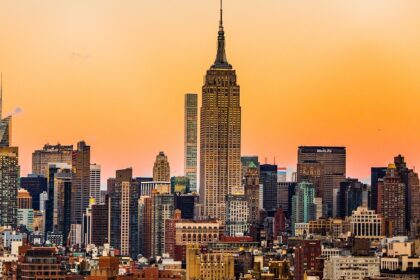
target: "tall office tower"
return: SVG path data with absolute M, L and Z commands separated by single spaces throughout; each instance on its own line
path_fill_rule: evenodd
M 412 170 L 408 174 L 407 183 L 408 181 L 408 188 L 407 192 L 409 209 L 408 214 L 409 226 L 410 232 L 412 236 L 417 236 L 420 232 L 420 183 L 418 174 Z
M 32 208 L 32 198 L 29 192 L 26 190 L 22 188 L 18 190 L 17 199 L 17 208 L 24 209 Z
M 95 203 L 100 203 L 101 197 L 100 189 L 101 181 L 101 166 L 96 164 L 91 164 L 90 167 L 90 197 L 95 199 Z
M 277 209 L 277 182 L 277 165 L 265 164 L 260 165 L 260 182 L 263 186 L 263 206 L 266 211 L 271 211 L 274 213 Z
M 326 205 L 326 213 L 328 217 L 332 216 L 333 204 L 333 190 L 339 188 L 340 182 L 345 180 L 346 176 L 346 147 L 334 147 L 312 146 L 302 146 L 298 148 L 298 164 L 319 162 L 322 166 L 322 180 L 323 188 L 322 186 L 323 196 L 322 194 L 323 201 Z
M 297 183 L 293 182 L 281 182 L 277 184 L 278 186 L 277 195 L 278 193 L 278 206 L 282 208 L 286 213 L 286 218 L 290 218 L 292 211 L 292 197 L 293 197 L 295 193 L 295 189 L 297 185 Z
M 370 205 L 370 209 L 374 209 L 377 213 L 378 209 L 378 183 L 379 179 L 381 179 L 385 177 L 387 169 L 387 167 L 372 167 L 371 170 L 371 190 Z
M 20 168 L 18 164 L 18 147 L 0 147 L 0 226 L 10 226 L 15 227 L 17 222 L 17 195 L 19 182 L 19 178 Z
M 356 179 L 347 178 L 346 180 L 340 183 L 340 187 L 338 191 L 337 198 L 337 217 L 345 219 L 343 218 L 350 216 L 358 207 L 362 207 L 367 208 L 368 206 L 369 195 L 370 191 L 368 186 L 360 182 Z
M 184 115 L 184 167 L 185 175 L 190 181 L 190 188 L 192 192 L 197 192 L 197 175 L 198 143 L 198 119 L 197 121 L 198 113 L 198 95 L 193 93 L 185 94 Z
M 72 224 L 82 224 L 83 215 L 86 209 L 89 205 L 90 187 L 90 146 L 86 145 L 86 144 L 83 140 L 77 144 L 77 149 L 73 151 L 72 160 L 72 167 L 73 171 L 72 180 L 72 197 L 71 220 Z
M 149 196 L 142 196 L 139 200 L 138 205 L 139 213 L 138 218 L 139 216 L 138 222 L 139 244 L 139 253 L 148 258 L 151 257 L 151 241 L 152 235 L 151 237 L 152 214 L 152 198 Z
M 161 151 L 156 157 L 156 158 L 153 169 L 153 180 L 156 181 L 169 182 L 170 180 L 170 167 L 167 156 Z
M 248 232 L 249 220 L 248 203 L 247 198 L 243 195 L 239 195 L 231 194 L 227 196 L 226 203 L 226 234 L 229 236 L 243 236 Z
M 110 242 L 113 247 L 120 250 L 122 256 L 136 257 L 138 253 L 138 198 L 137 194 L 138 184 L 132 177 L 132 171 L 131 167 L 126 169 L 116 171 L 116 177 L 115 188 L 113 192 L 109 194 L 111 202 L 110 205 Z
M 396 166 L 399 175 L 400 175 L 402 183 L 406 184 L 405 185 L 405 200 L 406 222 L 406 227 L 407 231 L 411 231 L 411 233 L 415 235 L 415 232 L 419 230 L 420 205 L 420 188 L 418 174 L 413 170 L 408 168 L 403 156 L 399 155 L 394 158 L 394 162 Z
M 40 194 L 45 191 L 47 191 L 47 178 L 46 178 L 42 176 L 34 175 L 30 175 L 27 177 L 21 177 L 20 180 L 20 187 L 27 190 L 30 194 L 32 198 L 32 208 L 36 211 L 40 210 Z
M 48 187 L 47 192 L 48 198 L 45 203 L 45 234 L 58 231 L 57 227 L 62 225 L 62 220 L 60 220 L 64 218 L 64 213 L 62 210 L 65 202 L 64 199 L 70 200 L 70 197 L 64 197 L 64 193 L 59 192 L 64 191 L 64 187 L 61 183 L 61 179 L 63 176 L 67 176 L 67 180 L 70 182 L 70 186 L 66 190 L 71 192 L 71 166 L 65 163 L 48 163 L 48 173 L 47 177 L 48 183 Z M 56 180 L 57 173 L 63 174 L 60 178 Z
M 108 235 L 109 229 L 108 217 L 109 207 L 108 209 L 109 200 L 105 199 L 105 204 L 96 204 L 92 205 L 91 216 L 91 225 L 93 233 L 91 239 L 91 243 L 97 246 L 103 246 L 106 242 L 107 244 L 109 239 Z
M 387 225 L 387 236 L 398 235 L 406 235 L 405 225 L 406 227 L 405 190 L 406 186 L 402 181 L 395 164 L 389 164 L 385 178 L 379 180 L 378 185 L 378 214 L 382 214 Z
M 54 184 L 53 213 L 53 231 L 58 233 L 63 236 L 63 242 L 66 243 L 68 236 L 70 232 L 71 224 L 71 209 L 72 203 L 71 199 L 72 179 L 72 173 L 71 166 L 64 164 L 57 171 L 54 175 Z
M 151 199 L 152 200 L 151 207 L 151 241 L 150 245 L 152 257 L 160 256 L 164 253 L 165 245 L 165 221 L 172 218 L 174 213 L 174 196 L 170 194 L 165 193 L 161 194 L 154 190 L 153 189 Z
M 37 150 L 32 153 L 32 173 L 35 175 L 39 175 L 47 178 L 48 172 L 48 163 L 65 163 L 71 165 L 72 161 L 73 145 L 60 145 L 62 144 L 53 145 L 45 144 L 42 150 Z
M 219 219 L 223 222 L 226 220 L 226 206 L 225 202 L 227 194 L 241 192 L 241 118 L 240 95 L 240 88 L 237 83 L 236 72 L 227 61 L 225 50 L 225 36 L 222 17 L 222 8 L 221 6 L 218 36 L 218 46 L 216 58 L 214 63 L 207 72 L 202 90 L 202 103 L 200 121 L 200 194 L 201 203 L 204 207 L 204 216 Z
M 248 204 L 248 211 L 249 223 L 254 225 L 258 224 L 259 220 L 259 214 L 262 207 L 261 203 L 263 198 L 260 194 L 261 187 L 259 183 L 259 168 L 253 163 L 255 162 L 250 162 L 247 168 L 246 167 L 246 172 L 244 176 L 244 182 L 245 194 Z
M 316 206 L 314 202 L 315 198 L 315 189 L 312 183 L 308 182 L 302 182 L 297 185 L 295 193 L 292 200 L 292 218 L 291 216 L 292 224 L 292 229 L 294 233 L 294 225 L 297 223 L 306 223 L 310 221 L 315 219 L 316 215 Z

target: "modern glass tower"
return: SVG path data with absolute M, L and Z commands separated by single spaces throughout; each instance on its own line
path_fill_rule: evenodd
M 224 223 L 226 219 L 226 195 L 234 193 L 244 193 L 241 189 L 241 121 L 240 92 L 240 88 L 237 83 L 236 72 L 228 62 L 226 57 L 225 48 L 225 36 L 223 24 L 222 7 L 220 13 L 220 21 L 218 35 L 218 46 L 216 58 L 214 63 L 207 72 L 205 78 L 205 82 L 202 88 L 202 102 L 200 122 L 200 196 L 203 207 L 204 216 L 219 219 Z
M 185 103 L 184 107 L 185 111 L 184 116 L 184 163 L 185 177 L 189 178 L 190 182 L 190 190 L 193 192 L 197 192 L 197 166 L 198 148 L 197 150 L 198 143 L 197 130 L 198 102 L 198 95 L 193 93 L 185 94 Z

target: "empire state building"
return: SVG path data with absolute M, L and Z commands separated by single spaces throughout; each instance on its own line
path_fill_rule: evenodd
M 236 72 L 228 62 L 225 51 L 225 34 L 223 24 L 223 10 L 221 4 L 220 15 L 220 19 L 218 35 L 218 45 L 216 58 L 214 63 L 207 72 L 205 78 L 205 83 L 202 88 L 202 102 L 200 124 L 200 197 L 205 217 L 216 218 L 224 222 L 226 221 L 226 195 L 241 192 L 241 118 L 240 95 L 240 88 L 237 83 Z

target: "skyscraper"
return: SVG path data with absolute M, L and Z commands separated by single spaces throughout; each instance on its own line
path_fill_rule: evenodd
M 65 165 L 57 171 L 54 176 L 54 199 L 53 224 L 53 228 L 54 232 L 60 233 L 63 237 L 63 241 L 66 242 L 68 235 L 70 231 L 71 223 L 71 209 L 72 203 L 71 198 L 72 178 L 71 167 Z
M 200 122 L 200 198 L 204 208 L 204 215 L 208 217 L 221 219 L 224 223 L 226 219 L 226 204 L 225 206 L 226 195 L 235 192 L 241 192 L 241 123 L 240 86 L 237 84 L 236 73 L 228 62 L 226 57 L 225 48 L 225 36 L 223 24 L 222 9 L 221 6 L 218 36 L 218 45 L 216 58 L 214 63 L 207 72 L 202 90 L 202 102 Z
M 95 203 L 100 203 L 101 194 L 100 194 L 101 174 L 101 166 L 96 164 L 91 164 L 90 167 L 90 197 L 95 199 Z
M 198 139 L 197 135 L 198 125 L 197 119 L 198 113 L 198 95 L 194 93 L 190 93 L 185 95 L 184 116 L 184 163 L 185 175 L 190 181 L 190 190 L 193 192 L 197 192 L 197 168 L 198 146 Z
M 244 184 L 245 191 L 245 195 L 248 201 L 249 223 L 254 225 L 258 223 L 260 210 L 262 209 L 261 204 L 262 206 L 262 197 L 260 191 L 262 187 L 260 186 L 259 181 L 259 168 L 251 161 L 246 169 L 245 178 L 245 186 Z
M 166 156 L 164 152 L 159 152 L 159 153 L 156 157 L 156 158 L 153 169 L 153 181 L 160 181 L 169 182 L 170 180 L 170 167 L 167 156 Z
M 292 200 L 292 228 L 293 232 L 295 223 L 306 223 L 310 221 L 315 219 L 316 215 L 316 205 L 314 204 L 315 194 L 315 189 L 312 183 L 306 182 L 302 182 L 297 185 L 295 194 Z
M 406 220 L 405 197 L 405 185 L 402 181 L 395 164 L 389 164 L 385 177 L 378 182 L 378 213 L 383 215 L 384 218 L 387 225 L 387 236 L 398 235 L 405 235 Z
M 17 220 L 17 195 L 19 182 L 19 178 L 20 168 L 18 164 L 18 147 L 0 147 L 0 226 L 16 226 Z
M 266 164 L 262 164 L 260 167 L 260 181 L 263 186 L 263 206 L 266 211 L 271 211 L 274 213 L 276 210 L 278 205 L 277 196 L 278 183 L 277 182 L 277 165 Z
M 62 233 L 69 234 L 66 230 L 70 227 L 70 223 L 69 218 L 70 218 L 71 186 L 71 181 L 72 177 L 71 170 L 71 166 L 65 163 L 49 163 L 48 174 L 48 198 L 45 204 L 45 234 L 59 231 Z M 67 217 L 66 224 L 64 226 L 64 221 Z M 64 209 L 66 205 L 68 209 Z
M 86 210 L 89 205 L 90 187 L 90 146 L 86 145 L 86 144 L 83 140 L 77 144 L 77 150 L 74 151 L 72 157 L 72 167 L 73 171 L 72 178 L 72 199 L 71 216 L 72 224 L 82 224 L 83 216 Z
M 12 119 L 11 116 L 9 116 L 5 118 L 0 120 L 0 147 L 9 147 L 11 142 L 11 123 Z M 1 115 L 0 117 L 1 119 Z
M 378 211 L 378 183 L 379 179 L 381 179 L 386 176 L 387 167 L 372 167 L 371 170 L 371 196 L 370 201 L 371 209 Z
M 157 191 L 153 189 L 151 199 L 152 199 L 151 218 L 151 231 L 150 229 L 151 235 L 150 245 L 151 251 L 151 256 L 155 257 L 160 256 L 164 253 L 165 245 L 165 221 L 172 218 L 174 213 L 174 196 L 170 194 L 165 193 L 161 194 Z
M 47 178 L 48 172 L 48 163 L 65 163 L 71 165 L 72 161 L 73 145 L 60 145 L 62 144 L 53 145 L 45 144 L 42 150 L 37 150 L 32 153 L 32 173 L 35 175 L 40 175 Z
M 323 185 L 322 188 L 322 198 L 327 207 L 327 216 L 332 216 L 333 212 L 333 190 L 339 188 L 340 182 L 344 181 L 346 177 L 346 147 L 335 147 L 313 146 L 302 146 L 298 148 L 298 165 L 306 163 L 319 163 L 322 167 L 322 177 L 321 181 Z M 298 178 L 302 177 L 298 173 Z M 317 182 L 310 181 L 314 184 Z
M 138 253 L 138 206 L 138 195 L 137 191 L 138 187 L 138 181 L 133 180 L 131 168 L 116 171 L 115 189 L 109 194 L 111 202 L 109 211 L 110 215 L 110 240 L 111 246 L 120 250 L 121 255 L 135 257 Z

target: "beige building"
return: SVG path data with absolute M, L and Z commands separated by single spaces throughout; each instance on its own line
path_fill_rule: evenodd
M 221 232 L 221 227 L 220 223 L 216 220 L 211 220 L 207 221 L 205 220 L 201 221 L 187 220 L 182 220 L 177 222 L 175 226 L 175 239 L 176 245 L 185 245 L 195 243 L 204 245 L 210 242 L 215 242 L 219 241 L 219 237 Z
M 200 249 L 200 245 L 194 244 L 196 245 L 188 245 L 187 248 L 186 264 L 187 266 L 187 279 L 194 280 L 194 279 L 207 280 L 217 280 L 215 279 L 233 280 L 235 279 L 234 270 L 234 255 L 227 253 L 203 253 Z
M 330 260 L 326 260 L 324 266 L 324 278 L 322 279 L 329 280 L 343 279 L 362 280 L 366 278 L 364 277 L 380 276 L 380 261 L 378 257 L 365 257 L 343 256 L 332 256 Z
M 359 238 L 373 240 L 379 240 L 385 237 L 384 224 L 384 220 L 380 214 L 376 214 L 374 210 L 370 210 L 364 207 L 358 207 L 352 214 L 349 218 L 351 232 L 354 237 Z
M 241 118 L 240 95 L 240 88 L 237 82 L 236 72 L 228 62 L 226 57 L 225 48 L 225 35 L 223 25 L 223 20 L 221 15 L 218 36 L 218 46 L 216 58 L 214 63 L 207 72 L 202 90 L 202 101 L 200 121 L 200 194 L 201 203 L 204 205 L 204 216 L 218 219 L 225 223 L 226 217 L 226 195 L 233 193 L 243 193 L 241 182 Z
M 153 169 L 153 181 L 160 181 L 169 182 L 170 180 L 170 167 L 167 156 L 163 152 L 159 152 L 159 153 L 156 157 L 156 158 Z

